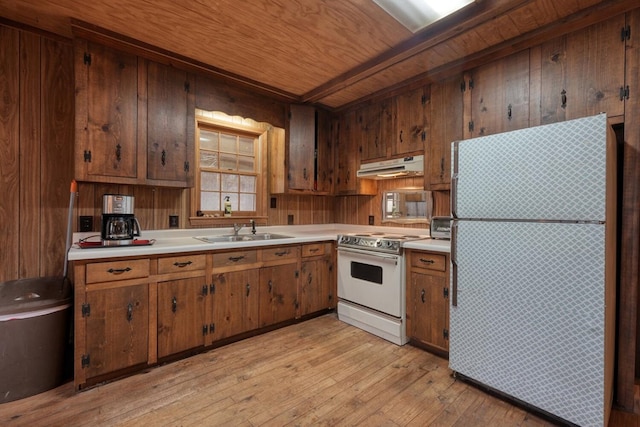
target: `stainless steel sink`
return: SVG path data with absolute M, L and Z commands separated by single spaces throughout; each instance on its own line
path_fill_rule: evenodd
M 259 241 L 276 239 L 280 239 L 291 238 L 291 236 L 271 233 L 257 233 L 255 234 L 241 234 L 235 235 L 231 234 L 227 235 L 196 236 L 194 238 L 202 241 L 206 243 L 235 242 L 248 241 Z

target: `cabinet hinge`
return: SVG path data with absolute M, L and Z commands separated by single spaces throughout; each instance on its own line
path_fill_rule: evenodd
M 294 304 L 295 308 L 298 309 L 299 307 L 299 302 L 296 300 Z
M 472 121 L 471 120 L 468 124 L 468 128 L 469 132 L 473 132 L 474 130 L 474 122 Z
M 630 93 L 630 89 L 628 85 L 625 87 L 620 87 L 620 100 L 622 101 L 626 99 L 627 100 L 629 99 Z
M 202 288 L 202 294 L 203 296 L 207 296 L 209 291 L 209 287 L 206 286 L 208 285 L 203 285 Z
M 460 84 L 460 88 L 461 92 L 465 92 L 466 90 L 466 82 L 463 80 Z
M 83 304 L 81 309 L 82 315 L 82 317 L 86 317 L 90 316 L 90 304 Z
M 474 87 L 474 83 L 473 79 L 470 79 L 468 85 L 469 90 L 472 90 Z
M 421 139 L 423 142 L 426 141 L 426 131 L 422 131 L 421 135 Z
M 190 92 L 190 84 L 189 82 L 185 82 L 184 85 L 184 91 L 188 93 Z
M 426 104 L 427 100 L 426 94 L 425 96 L 424 93 L 421 97 L 421 104 L 424 105 Z
M 443 287 L 443 296 L 444 298 L 448 298 L 449 296 L 449 289 L 445 287 L 444 289 Z
M 443 338 L 448 340 L 449 338 L 449 333 L 448 329 L 443 329 Z
M 84 154 L 83 156 L 84 162 L 90 163 L 92 160 L 92 154 L 90 150 L 84 150 Z
M 202 335 L 204 336 L 208 334 L 208 325 L 204 324 L 206 325 L 203 325 L 202 330 Z
M 209 285 L 209 293 L 213 295 L 214 294 L 215 294 L 216 287 L 214 283 L 213 283 Z
M 185 161 L 184 164 L 184 172 L 189 172 L 190 168 L 190 165 L 188 161 Z
M 631 33 L 630 26 L 626 26 L 621 29 L 621 41 L 623 41 L 630 40 L 631 36 Z
M 91 54 L 86 52 L 85 52 L 83 57 L 83 61 L 85 65 L 91 65 Z
M 295 273 L 295 278 L 299 278 L 299 271 L 296 270 Z
M 81 367 L 84 368 L 89 366 L 90 364 L 90 355 L 84 355 L 84 353 L 81 357 Z
M 215 330 L 215 324 L 213 323 L 209 325 L 209 333 L 213 334 Z

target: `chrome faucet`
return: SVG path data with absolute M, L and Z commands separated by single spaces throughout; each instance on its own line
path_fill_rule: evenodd
M 239 231 L 243 228 L 244 224 L 238 224 L 234 223 L 233 226 L 234 232 L 234 236 L 238 236 Z
M 251 228 L 251 233 L 255 235 L 256 233 L 255 220 L 251 219 L 250 222 L 252 229 Z

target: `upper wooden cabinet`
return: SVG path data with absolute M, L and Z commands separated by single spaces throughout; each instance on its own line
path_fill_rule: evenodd
M 404 154 L 423 154 L 428 136 L 428 117 L 430 113 L 429 105 L 430 101 L 429 96 L 429 87 L 420 87 L 415 89 L 405 92 L 395 97 L 395 120 L 396 124 L 395 129 L 395 137 L 392 148 L 392 156 L 398 156 Z
M 425 188 L 433 190 L 446 190 L 450 189 L 451 171 L 451 143 L 463 138 L 463 93 L 461 89 L 462 75 L 442 82 L 431 84 L 431 118 L 430 135 L 428 141 L 428 154 L 426 162 L 429 166 L 425 171 Z
M 625 15 L 619 16 L 547 42 L 531 50 L 532 61 L 539 61 L 539 82 L 535 80 L 538 76 L 532 72 L 532 87 L 531 96 L 539 100 L 539 111 L 532 111 L 532 125 L 552 123 L 606 112 L 609 117 L 624 115 L 625 83 L 624 68 L 625 60 Z
M 362 150 L 361 160 L 365 162 L 385 159 L 391 154 L 393 142 L 395 137 L 395 111 L 393 98 L 388 98 L 378 103 L 366 106 L 356 111 L 356 120 L 357 124 L 354 129 L 354 139 L 358 140 Z
M 465 77 L 464 110 L 464 139 L 494 134 L 529 127 L 529 80 L 530 72 L 529 49 L 499 60 L 495 61 L 471 71 Z
M 192 185 L 191 159 L 193 151 L 195 105 L 189 76 L 184 72 L 99 45 L 76 39 L 74 43 L 75 53 L 76 109 L 75 178 L 81 181 L 185 187 Z
M 332 190 L 332 165 L 331 120 L 328 113 L 312 106 L 292 104 L 289 108 L 289 117 L 284 139 L 276 141 L 270 152 L 271 194 L 288 193 L 330 194 Z
M 334 141 L 335 164 L 334 173 L 335 178 L 334 187 L 334 195 L 377 195 L 377 186 L 375 181 L 371 180 L 357 178 L 356 174 L 360 164 L 362 153 L 361 138 L 358 131 L 360 127 L 357 113 L 353 111 L 341 115 L 340 118 L 333 121 L 332 132 L 332 137 Z

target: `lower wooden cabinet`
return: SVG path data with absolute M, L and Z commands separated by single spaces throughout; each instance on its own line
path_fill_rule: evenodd
M 324 242 L 302 245 L 273 246 L 239 251 L 222 251 L 137 258 L 74 261 L 75 293 L 75 386 L 78 390 L 121 375 L 210 346 L 218 341 L 235 337 L 270 326 L 335 307 L 336 279 L 333 242 Z
M 407 258 L 407 332 L 411 342 L 443 356 L 447 356 L 449 349 L 449 263 L 448 254 L 409 250 Z
M 210 343 L 255 329 L 259 328 L 259 268 L 228 272 L 213 273 L 212 285 L 210 292 L 210 301 L 209 305 L 211 312 L 210 316 L 211 321 L 209 335 L 207 339 Z
M 208 291 L 208 286 L 206 282 L 206 277 L 203 275 L 198 277 L 174 280 L 157 283 L 157 343 L 158 359 L 177 353 L 195 348 L 204 345 L 207 332 L 205 320 L 205 298 Z

